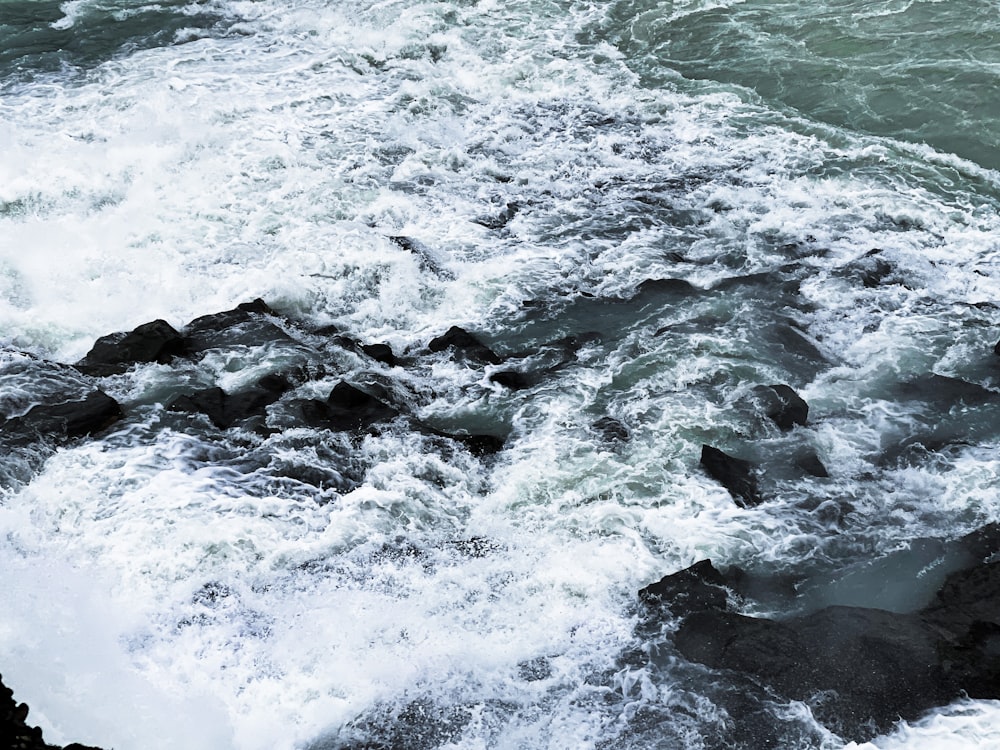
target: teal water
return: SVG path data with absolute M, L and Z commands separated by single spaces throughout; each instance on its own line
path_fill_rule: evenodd
M 219 30 L 223 17 L 207 3 L 167 0 L 159 2 L 61 2 L 57 0 L 3 0 L 0 4 L 0 78 L 22 79 L 61 71 L 68 73 L 92 67 L 106 61 L 138 50 L 186 42 Z
M 993 0 L 888 0 L 880 2 L 814 2 L 755 0 L 733 3 L 655 3 L 629 0 L 612 4 L 598 34 L 614 43 L 649 85 L 657 85 L 677 74 L 696 80 L 732 84 L 745 88 L 771 105 L 791 108 L 803 116 L 855 131 L 926 144 L 993 170 L 1000 167 L 1000 14 Z

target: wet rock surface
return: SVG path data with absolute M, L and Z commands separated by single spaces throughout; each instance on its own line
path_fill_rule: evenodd
M 730 675 L 737 680 L 750 679 L 767 693 L 807 704 L 817 720 L 846 740 L 864 741 L 890 730 L 898 719 L 915 720 L 928 710 L 964 696 L 996 700 L 1000 693 L 1000 562 L 993 560 L 998 550 L 997 532 L 992 526 L 949 545 L 953 565 L 964 565 L 950 574 L 928 605 L 911 612 L 895 612 L 872 607 L 833 605 L 786 617 L 754 617 L 740 613 L 740 606 L 758 596 L 775 602 L 775 591 L 784 590 L 786 611 L 794 611 L 796 591 L 808 584 L 751 575 L 735 568 L 723 573 L 705 559 L 639 591 L 647 616 L 646 628 L 664 617 L 680 618 L 673 645 L 684 658 Z
M 700 462 L 706 473 L 725 487 L 730 492 L 737 504 L 743 507 L 756 506 L 764 501 L 758 488 L 757 470 L 753 463 L 728 454 L 712 446 L 703 445 Z
M 0 674 L 0 746 L 6 750 L 60 750 L 59 746 L 49 744 L 44 741 L 42 730 L 27 723 L 29 708 L 27 704 L 18 702 L 14 697 L 12 689 L 5 685 Z M 99 750 L 101 749 L 72 742 L 61 750 Z

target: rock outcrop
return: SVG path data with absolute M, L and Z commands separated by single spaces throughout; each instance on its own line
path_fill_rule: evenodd
M 683 619 L 673 641 L 680 654 L 694 662 L 747 677 L 788 700 L 805 701 L 819 721 L 847 740 L 863 741 L 889 730 L 898 719 L 914 720 L 924 712 L 965 695 L 975 698 L 1000 699 L 1000 563 L 980 558 L 972 565 L 952 573 L 929 605 L 915 612 L 903 613 L 856 606 L 829 606 L 801 615 L 781 619 L 745 616 L 736 610 L 746 575 L 735 569 L 723 574 L 705 559 L 638 592 L 653 621 L 665 612 Z M 968 549 L 982 552 L 979 542 L 969 537 Z
M 24 703 L 18 703 L 14 698 L 13 691 L 3 683 L 2 675 L 0 677 L 0 746 L 6 750 L 60 750 L 59 746 L 51 745 L 44 742 L 42 730 L 26 723 L 30 708 Z M 66 746 L 61 750 L 100 750 L 99 748 L 73 743 Z

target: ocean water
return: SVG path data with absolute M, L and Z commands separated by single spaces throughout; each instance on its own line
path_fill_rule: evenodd
M 156 400 L 180 383 L 236 389 L 295 360 L 295 350 L 228 348 L 180 369 L 150 363 L 100 382 L 129 412 L 109 433 L 19 462 L 0 456 L 0 669 L 51 742 L 84 742 L 118 750 L 329 750 L 349 746 L 423 748 L 714 748 L 733 743 L 709 678 L 676 656 L 652 665 L 622 656 L 640 649 L 636 590 L 700 559 L 772 573 L 931 567 L 923 550 L 1000 519 L 1000 362 L 992 352 L 1000 332 L 1000 10 L 996 0 L 662 2 L 207 0 L 203 2 L 0 0 L 0 405 L 6 418 L 27 412 L 47 375 L 37 359 L 73 363 L 101 336 L 162 317 L 175 326 L 258 297 L 311 331 L 331 325 L 364 342 L 387 342 L 413 364 L 391 368 L 329 350 L 348 380 L 385 385 L 421 419 L 444 428 L 510 435 L 501 454 L 484 460 L 401 426 L 359 439 L 296 428 L 262 436 L 172 423 Z M 962 700 L 864 745 L 844 744 L 795 704 L 772 707 L 788 748 L 993 748 L 1000 744 L 1000 704 Z M 501 355 L 538 351 L 567 335 L 582 342 L 567 363 L 521 391 L 491 383 L 486 369 L 426 352 L 427 342 L 454 324 L 474 330 Z M 697 466 L 702 442 L 772 465 L 763 506 L 742 509 Z M 810 424 L 783 434 L 754 410 L 754 386 L 787 382 L 810 403 Z M 830 472 L 824 480 L 788 468 L 802 451 L 814 451 Z M 848 584 L 829 595 L 868 605 L 885 593 Z M 611 440 L 593 425 L 606 416 L 621 422 L 629 439 Z M 295 480 L 305 466 L 324 481 Z M 925 595 L 902 591 L 900 608 Z

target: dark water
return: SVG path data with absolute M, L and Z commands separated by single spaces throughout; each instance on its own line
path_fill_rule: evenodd
M 0 407 L 6 417 L 98 385 L 124 405 L 128 417 L 98 440 L 0 458 L 0 558 L 6 572 L 1 668 L 51 740 L 124 748 L 334 748 L 351 741 L 416 748 L 698 748 L 731 746 L 731 690 L 670 651 L 671 633 L 637 634 L 636 590 L 701 558 L 771 574 L 811 574 L 810 604 L 885 601 L 887 580 L 936 577 L 948 542 L 998 518 L 1000 201 L 996 13 L 990 3 L 409 3 L 239 2 L 135 4 L 0 2 Z M 281 401 L 269 409 L 270 436 L 178 418 L 157 406 L 178 389 L 240 389 L 272 373 L 321 361 L 331 375 L 299 385 L 294 398 L 324 398 L 339 377 L 384 392 L 436 429 L 508 436 L 504 451 L 488 461 L 401 424 L 358 442 L 328 430 L 290 429 Z M 231 341 L 180 367 L 151 364 L 92 382 L 50 363 L 80 359 L 98 336 L 162 317 L 176 326 L 259 296 L 290 321 L 291 343 Z M 876 743 L 877 748 L 988 748 L 997 744 L 995 703 L 962 702 Z M 703 442 L 764 465 L 762 506 L 743 509 L 698 466 Z M 798 703 L 765 709 L 780 748 L 845 747 Z M 763 416 L 756 387 L 787 383 L 810 403 L 809 424 L 784 433 Z M 426 344 L 454 324 L 470 328 L 507 362 L 497 365 L 430 353 Z M 318 332 L 331 325 L 362 342 L 388 342 L 403 364 L 393 368 L 341 349 Z M 891 591 L 894 608 L 918 607 L 929 586 Z M 491 377 L 512 367 L 525 377 L 508 388 Z M 825 479 L 801 470 L 810 456 L 828 468 Z M 75 684 L 101 684 L 81 702 Z

